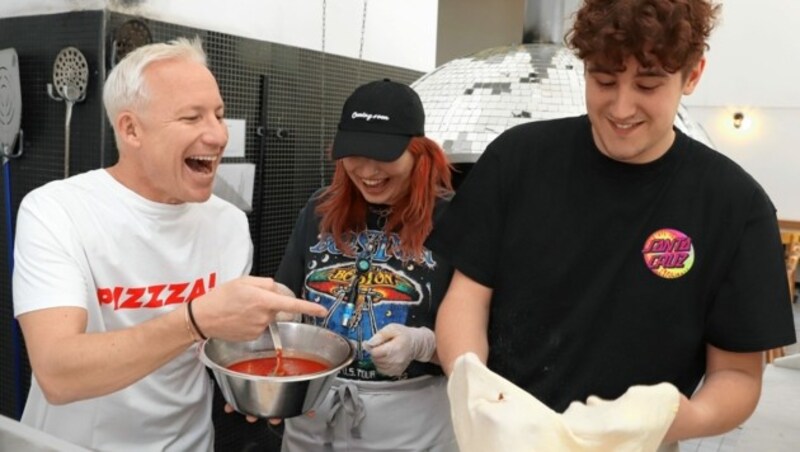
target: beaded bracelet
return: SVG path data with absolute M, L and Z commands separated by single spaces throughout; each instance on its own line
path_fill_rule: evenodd
M 192 307 L 192 301 L 187 302 L 187 311 L 192 325 L 202 340 L 207 340 L 207 338 L 197 324 L 193 314 Z

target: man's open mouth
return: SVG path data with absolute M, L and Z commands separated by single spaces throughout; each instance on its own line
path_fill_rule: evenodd
M 213 169 L 213 163 L 217 160 L 218 156 L 192 156 L 185 159 L 185 163 L 192 171 L 207 174 L 211 173 Z

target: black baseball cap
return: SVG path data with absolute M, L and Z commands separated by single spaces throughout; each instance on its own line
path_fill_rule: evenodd
M 420 98 L 414 90 L 407 85 L 386 79 L 365 84 L 357 88 L 344 103 L 338 128 L 332 147 L 332 158 L 337 159 L 349 156 L 361 156 L 385 162 L 394 161 L 402 155 L 412 137 L 424 135 L 425 114 Z

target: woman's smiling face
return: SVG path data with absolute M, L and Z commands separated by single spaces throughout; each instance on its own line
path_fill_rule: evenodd
M 390 162 L 384 162 L 364 157 L 356 156 L 345 157 L 341 159 L 346 173 L 368 203 L 375 204 L 392 205 L 408 193 L 411 173 L 414 166 L 414 158 L 407 149 L 398 159 Z

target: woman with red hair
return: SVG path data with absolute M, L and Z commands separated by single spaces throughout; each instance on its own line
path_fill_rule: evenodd
M 336 165 L 331 185 L 314 194 L 300 214 L 275 278 L 303 298 L 322 304 L 328 309 L 327 317 L 303 319 L 349 337 L 356 349 L 356 359 L 340 373 L 326 399 L 313 415 L 286 419 L 282 451 L 347 450 L 406 450 L 457 451 L 450 418 L 445 379 L 437 357 L 433 330 L 436 313 L 452 274 L 451 266 L 425 247 L 426 238 L 452 192 L 450 167 L 442 149 L 424 135 L 424 110 L 418 96 L 409 86 L 383 79 L 362 85 L 346 100 L 331 153 Z

